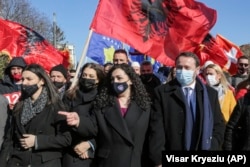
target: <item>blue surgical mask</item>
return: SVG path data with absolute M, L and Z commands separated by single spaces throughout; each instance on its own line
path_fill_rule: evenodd
M 179 83 L 183 86 L 184 86 L 188 85 L 192 83 L 194 79 L 194 72 L 193 70 L 189 70 L 181 69 L 183 70 L 177 69 L 176 72 L 176 77 Z

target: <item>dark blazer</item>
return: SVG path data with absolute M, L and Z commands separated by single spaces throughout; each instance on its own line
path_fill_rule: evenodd
M 66 128 L 66 124 L 65 117 L 62 116 L 56 113 L 65 108 L 60 108 L 51 105 L 47 105 L 44 110 L 34 117 L 27 125 L 23 126 L 21 123 L 21 112 L 13 116 L 12 125 L 8 133 L 8 137 L 5 139 L 1 153 L 1 163 L 5 161 L 2 156 L 6 151 L 8 152 L 10 148 L 9 146 L 12 145 L 12 149 L 9 160 L 7 166 L 29 166 L 27 165 L 36 166 L 41 166 L 43 165 L 49 167 L 61 167 L 62 148 L 70 145 L 71 141 L 71 136 L 69 132 Z M 31 134 L 36 135 L 37 148 L 31 148 L 27 150 L 23 149 L 20 144 L 19 140 L 23 134 Z
M 186 111 L 184 95 L 182 89 L 176 78 L 168 83 L 160 86 L 155 89 L 155 99 L 153 104 L 152 117 L 150 124 L 150 156 L 156 165 L 161 163 L 161 151 L 166 150 L 185 150 L 184 144 L 185 140 L 185 113 Z M 210 87 L 206 86 L 208 93 L 209 99 L 212 109 L 214 121 L 214 124 L 211 150 L 219 150 L 222 145 L 224 135 L 225 125 L 223 121 L 223 117 L 220 108 L 217 92 Z M 196 94 L 196 111 L 198 118 L 198 127 L 196 128 L 197 132 L 197 143 L 195 143 L 195 150 L 200 150 L 201 148 L 203 114 L 204 114 L 203 103 L 203 88 L 200 81 L 196 80 L 195 90 Z
M 144 111 L 131 99 L 131 103 L 126 114 L 124 118 L 122 117 L 119 106 L 117 101 L 114 106 L 108 106 L 100 110 L 93 111 L 93 114 L 91 118 L 85 117 L 80 117 L 80 126 L 78 127 L 78 131 L 81 135 L 86 136 L 97 136 L 97 149 L 95 154 L 96 162 L 98 167 L 141 167 L 141 157 L 143 145 L 145 138 L 146 132 L 148 128 L 149 119 L 150 115 L 150 111 Z
M 75 145 L 76 145 L 83 141 L 88 141 L 92 143 L 95 148 L 96 146 L 96 142 L 94 141 L 96 140 L 91 137 L 84 137 L 78 134 L 73 128 L 71 131 L 72 138 L 72 142 L 71 146 L 65 149 L 63 157 L 63 162 L 62 166 L 65 167 L 73 167 L 71 166 L 78 167 L 87 167 L 91 166 L 93 158 L 94 158 L 94 151 L 91 147 L 88 152 L 89 158 L 90 159 L 82 159 L 77 155 L 73 149 Z M 92 103 L 95 98 L 97 93 L 97 89 L 95 89 L 88 92 L 84 93 L 79 90 L 77 90 L 76 94 L 76 98 L 77 99 L 71 100 L 66 97 L 63 98 L 64 103 L 68 106 L 69 110 L 69 111 L 73 111 L 78 113 L 80 117 L 85 116 L 89 116 L 90 111 L 93 107 L 93 103 Z

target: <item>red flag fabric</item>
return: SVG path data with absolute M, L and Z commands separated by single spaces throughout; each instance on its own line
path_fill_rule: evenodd
M 223 48 L 217 43 L 215 38 L 210 34 L 207 34 L 207 35 L 201 44 L 196 48 L 194 52 L 196 53 L 200 60 L 201 67 L 202 66 L 203 66 L 205 62 L 209 60 L 214 62 L 214 63 L 219 65 L 223 68 L 227 62 L 228 60 L 228 59 L 225 54 Z
M 59 64 L 62 64 L 67 68 L 69 64 L 69 55 L 65 54 L 62 54 L 40 35 L 38 33 L 27 27 L 18 23 L 7 20 L 0 19 L 0 51 L 6 51 L 10 53 L 11 57 L 22 56 L 28 64 L 32 63 L 36 63 L 39 64 L 44 67 L 47 72 L 49 72 L 52 67 Z
M 228 60 L 226 65 L 224 66 L 227 71 L 232 75 L 236 74 L 237 72 L 237 60 L 240 56 L 244 55 L 243 54 L 239 47 L 235 44 L 230 41 L 221 35 L 219 34 L 217 34 L 216 37 L 216 41 L 224 51 L 225 55 L 226 55 Z
M 133 47 L 142 53 L 152 57 L 161 63 L 168 65 L 173 65 L 176 57 L 181 51 L 193 51 L 197 45 L 201 43 L 205 36 L 214 25 L 216 21 L 217 17 L 216 11 L 199 2 L 192 0 L 174 0 L 170 1 L 166 0 L 153 0 L 149 1 L 141 0 L 100 0 L 100 1 L 90 28 L 99 33 L 105 35 L 115 38 Z

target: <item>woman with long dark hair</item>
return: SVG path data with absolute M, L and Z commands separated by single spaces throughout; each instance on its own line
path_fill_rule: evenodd
M 56 112 L 65 108 L 54 86 L 45 70 L 40 65 L 32 64 L 25 67 L 22 73 L 22 81 L 21 96 L 20 100 L 16 105 L 13 111 L 13 116 L 11 126 L 8 132 L 7 137 L 4 141 L 3 147 L 1 151 L 1 155 L 0 162 L 1 166 L 38 166 L 57 167 L 61 167 L 62 148 L 71 144 L 71 136 L 67 128 L 65 118 L 64 118 Z
M 151 104 L 150 99 L 139 76 L 134 72 L 133 68 L 126 64 L 119 64 L 112 67 L 107 76 L 107 81 L 98 94 L 94 103 L 94 110 L 91 112 L 92 116 L 80 116 L 76 113 L 60 112 L 59 113 L 66 116 L 68 125 L 73 126 L 79 134 L 86 137 L 95 136 L 97 145 L 95 156 L 95 160 L 96 166 L 109 167 L 141 167 L 141 160 L 142 152 L 150 117 L 150 108 Z
M 76 85 L 72 88 L 67 91 L 63 99 L 65 103 L 69 108 L 67 110 L 77 112 L 80 116 L 89 115 L 90 110 L 93 108 L 93 102 L 98 92 L 99 85 L 102 85 L 105 75 L 101 66 L 97 64 L 93 63 L 86 63 L 83 67 L 80 76 Z M 87 137 L 83 137 L 77 133 L 73 128 L 71 132 L 72 138 L 72 142 L 71 146 L 66 149 L 63 158 L 63 167 L 87 167 L 91 166 L 94 156 L 95 146 L 96 148 L 95 139 Z

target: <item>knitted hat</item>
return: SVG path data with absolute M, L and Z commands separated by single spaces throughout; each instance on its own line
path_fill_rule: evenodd
M 68 73 L 67 69 L 61 64 L 57 65 L 52 68 L 51 67 L 50 73 L 50 75 L 52 71 L 57 71 L 61 72 L 66 79 L 67 79 Z
M 12 58 L 12 59 L 7 66 L 5 70 L 5 74 L 9 74 L 10 72 L 10 68 L 15 66 L 20 67 L 24 69 L 26 66 L 27 65 L 23 57 L 16 57 Z

